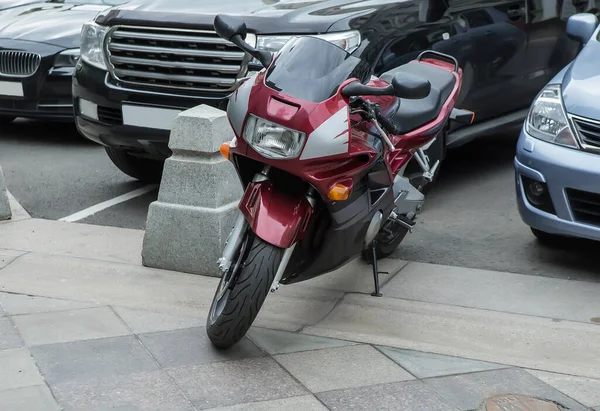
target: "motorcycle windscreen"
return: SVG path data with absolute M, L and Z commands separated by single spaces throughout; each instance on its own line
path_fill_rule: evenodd
M 352 56 L 341 48 L 325 40 L 309 36 L 305 37 L 294 38 L 286 43 L 267 72 L 265 82 L 267 86 L 281 93 L 303 100 L 318 103 L 326 100 L 333 96 L 344 81 L 351 78 L 358 78 L 361 82 L 365 83 L 369 80 L 371 73 L 369 64 L 363 60 Z

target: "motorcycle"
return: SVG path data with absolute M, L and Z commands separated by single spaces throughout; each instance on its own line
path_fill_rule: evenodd
M 245 23 L 231 16 L 220 15 L 215 18 L 214 27 L 219 36 L 233 43 L 261 63 L 264 69 L 248 77 L 230 97 L 226 113 L 236 137 L 221 146 L 220 153 L 232 163 L 245 190 L 239 205 L 240 213 L 230 234 L 218 264 L 223 273 L 212 302 L 207 321 L 207 333 L 214 346 L 224 348 L 234 345 L 245 335 L 259 312 L 269 292 L 274 292 L 281 286 L 304 281 L 332 271 L 359 256 L 372 264 L 375 296 L 381 296 L 377 260 L 391 255 L 413 226 L 424 201 L 424 195 L 404 174 L 410 160 L 415 159 L 425 180 L 432 181 L 440 160 L 431 165 L 424 150 L 446 130 L 450 119 L 470 125 L 475 113 L 454 108 L 461 87 L 462 71 L 454 57 L 426 50 L 417 59 L 377 77 L 373 76 L 369 64 L 330 42 L 311 36 L 293 38 L 276 54 L 254 48 L 245 41 L 247 29 Z

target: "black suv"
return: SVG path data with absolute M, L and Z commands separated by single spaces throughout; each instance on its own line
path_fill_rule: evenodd
M 414 59 L 422 50 L 431 49 L 455 56 L 464 70 L 463 83 L 459 106 L 476 112 L 476 125 L 453 130 L 441 144 L 441 156 L 446 146 L 458 146 L 479 135 L 522 124 L 531 101 L 542 87 L 577 54 L 580 46 L 566 37 L 564 30 L 568 17 L 578 12 L 595 10 L 600 0 L 377 0 L 229 0 L 138 0 L 100 13 L 94 21 L 85 25 L 82 32 L 81 56 L 74 75 L 73 89 L 76 124 L 82 135 L 105 146 L 109 157 L 123 172 L 144 182 L 159 179 L 164 161 L 170 154 L 168 147 L 169 130 L 173 119 L 181 111 L 204 103 L 225 110 L 228 97 L 247 73 L 258 69 L 249 56 L 216 35 L 211 24 L 218 13 L 231 13 L 244 19 L 250 33 L 247 40 L 258 48 L 276 51 L 293 35 L 317 35 L 334 43 L 370 63 L 373 75 L 378 75 Z

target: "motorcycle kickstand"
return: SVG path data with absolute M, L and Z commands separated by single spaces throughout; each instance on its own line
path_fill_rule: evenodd
M 380 287 L 379 274 L 390 274 L 387 272 L 378 272 L 378 266 L 376 253 L 376 249 L 377 241 L 373 240 L 371 249 L 372 253 L 372 261 L 374 281 L 375 291 L 371 295 L 375 297 L 380 297 L 384 296 L 380 293 Z

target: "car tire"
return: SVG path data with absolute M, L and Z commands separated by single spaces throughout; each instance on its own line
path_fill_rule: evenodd
M 123 150 L 113 148 L 109 147 L 105 147 L 108 156 L 115 166 L 121 170 L 124 173 L 144 183 L 159 183 L 161 179 L 164 166 L 164 161 L 150 159 L 137 157 Z
M 548 233 L 531 227 L 531 230 L 533 234 L 538 240 L 542 244 L 550 246 L 560 246 L 564 244 L 568 239 L 568 237 L 563 236 L 555 234 Z
M 16 117 L 12 116 L 0 116 L 0 124 L 4 125 L 10 123 L 16 119 Z

